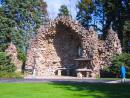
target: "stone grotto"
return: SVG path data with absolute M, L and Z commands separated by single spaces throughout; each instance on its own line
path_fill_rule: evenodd
M 30 74 L 37 76 L 66 76 L 85 77 L 89 77 L 93 78 L 101 76 L 100 75 L 100 69 L 101 69 L 105 66 L 110 66 L 111 64 L 111 57 L 115 54 L 120 54 L 122 51 L 119 39 L 118 38 L 117 33 L 112 30 L 109 30 L 107 36 L 105 40 L 102 40 L 98 39 L 98 35 L 97 34 L 92 28 L 88 30 L 87 30 L 79 23 L 75 20 L 68 16 L 59 16 L 61 17 L 57 17 L 54 21 L 49 22 L 48 26 L 41 26 L 38 31 L 36 37 L 31 40 L 27 53 L 27 59 L 25 68 L 27 71 L 30 70 L 33 72 Z

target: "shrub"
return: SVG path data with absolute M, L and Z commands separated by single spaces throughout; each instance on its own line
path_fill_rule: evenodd
M 12 63 L 11 62 L 11 58 L 10 60 L 9 56 L 7 56 L 5 52 L 0 52 L 0 72 L 9 72 L 7 73 L 15 72 L 16 68 L 14 64 Z
M 0 52 L 0 78 L 22 78 L 21 73 L 17 73 L 15 72 L 16 68 L 14 64 L 10 62 L 12 61 L 11 60 L 9 56 L 7 56 L 5 52 Z
M 14 78 L 21 79 L 22 77 L 21 73 L 9 72 L 0 72 L 0 78 L 7 78 L 5 79 Z
M 18 56 L 17 56 L 19 60 L 21 60 L 23 62 L 27 61 L 26 60 L 26 55 L 22 50 L 18 48 L 17 50 L 18 54 Z
M 127 69 L 127 76 L 130 76 L 130 71 L 129 73 L 130 67 L 130 54 L 126 53 L 121 53 L 123 54 L 113 56 L 112 59 L 112 66 L 108 67 L 105 67 L 104 70 L 108 72 L 110 72 L 114 74 L 120 74 L 120 68 L 123 63 L 124 67 L 125 65 Z
M 0 43 L 0 51 L 5 51 L 6 48 L 7 50 L 8 45 L 9 44 Z

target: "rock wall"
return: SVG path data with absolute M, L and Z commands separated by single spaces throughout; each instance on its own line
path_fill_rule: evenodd
M 101 67 L 109 65 L 111 65 L 111 57 L 116 54 L 121 54 L 122 52 L 122 50 L 120 42 L 118 38 L 118 37 L 117 33 L 112 30 L 109 30 L 108 33 L 108 35 L 105 41 L 100 41 L 100 39 L 98 45 L 99 49 L 98 47 L 99 57 L 100 65 Z
M 61 17 L 57 17 L 54 21 L 50 22 L 49 26 L 45 28 L 44 26 L 41 26 L 36 37 L 31 41 L 30 46 L 28 50 L 27 56 L 26 69 L 32 69 L 33 72 L 35 68 L 35 75 L 42 76 L 52 76 L 56 74 L 56 70 L 60 67 L 74 67 L 75 65 L 74 59 L 78 58 L 78 47 L 80 46 L 83 50 L 83 57 L 86 58 L 91 59 L 92 65 L 92 77 L 97 77 L 95 76 L 99 75 L 99 71 L 103 66 L 110 65 L 110 59 L 112 55 L 121 53 L 121 48 L 119 40 L 116 33 L 114 31 L 110 30 L 106 39 L 107 40 L 99 40 L 97 35 L 95 31 L 93 29 L 87 30 L 83 27 L 78 22 L 67 16 L 59 16 Z
M 5 51 L 7 54 L 8 55 L 10 56 L 11 60 L 11 62 L 15 64 L 16 68 L 16 71 L 21 71 L 22 65 L 22 61 L 20 61 L 17 57 L 18 53 L 17 55 L 17 50 L 14 44 L 12 43 L 10 43 L 8 47 Z

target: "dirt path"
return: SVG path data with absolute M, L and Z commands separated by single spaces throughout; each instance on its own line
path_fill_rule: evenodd
M 38 82 L 49 83 L 53 82 L 51 83 L 55 82 L 59 83 L 57 82 L 62 83 L 121 83 L 121 80 L 120 79 L 114 80 L 116 79 L 84 79 L 86 78 L 81 79 L 77 78 L 73 78 L 69 77 L 70 78 L 64 77 L 65 78 L 60 77 L 62 78 L 41 78 L 43 79 L 37 78 L 32 78 L 18 79 L 0 79 L 0 83 L 31 83 Z M 130 83 L 130 79 L 128 79 L 127 78 L 126 83 Z

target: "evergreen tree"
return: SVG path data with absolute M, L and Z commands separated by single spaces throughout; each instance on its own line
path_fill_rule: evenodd
M 81 0 L 78 2 L 77 9 L 78 7 L 78 12 L 76 18 L 77 16 L 77 19 L 84 27 L 89 28 L 89 26 L 91 22 L 92 18 L 91 16 L 95 8 L 94 4 L 92 0 Z
M 15 31 L 13 32 L 11 32 L 11 37 L 12 37 L 11 41 L 17 45 L 18 47 L 24 49 L 22 50 L 26 50 L 26 47 L 27 49 L 29 39 L 34 36 L 36 32 L 39 27 L 43 22 L 43 18 L 46 13 L 46 3 L 41 0 L 34 0 L 36 1 L 32 0 L 3 0 L 2 4 L 2 8 L 4 12 L 5 17 L 9 19 L 14 21 L 15 23 Z
M 2 8 L 0 8 L 0 51 L 4 51 L 8 44 L 9 43 L 10 43 L 12 39 L 11 34 L 13 32 L 14 32 L 15 23 L 16 22 L 8 18 L 4 15 L 4 12 Z
M 61 5 L 61 7 L 60 7 L 58 16 L 63 16 L 61 15 L 68 16 L 69 16 L 69 11 L 66 5 Z
M 110 28 L 114 28 L 112 29 L 115 30 L 117 33 L 118 31 L 119 40 L 120 38 L 121 43 L 123 43 L 123 32 L 124 22 L 128 19 L 125 17 L 127 17 L 129 12 L 128 11 L 128 0 L 105 0 L 104 4 L 105 14 L 106 21 L 105 28 L 104 27 L 105 31 Z M 108 34 L 106 33 L 108 32 L 104 32 L 104 35 Z
M 9 73 L 14 72 L 16 68 L 14 65 L 14 64 L 11 63 L 11 58 L 10 60 L 9 56 L 6 56 L 8 55 L 4 52 L 0 52 L 0 75 L 2 73 L 6 73 L 4 72 Z
M 119 39 L 120 39 L 122 44 L 123 40 L 123 37 L 124 23 L 127 19 L 128 21 L 129 16 L 128 12 L 129 10 L 129 6 L 128 2 L 130 1 L 127 0 L 81 0 L 78 2 L 77 9 L 78 7 L 77 19 L 84 27 L 89 28 L 90 24 L 91 25 L 97 28 L 97 30 L 98 30 L 103 33 L 104 37 L 105 40 L 107 34 L 107 30 L 111 28 L 115 31 L 118 32 Z M 99 26 L 101 27 L 98 27 Z

